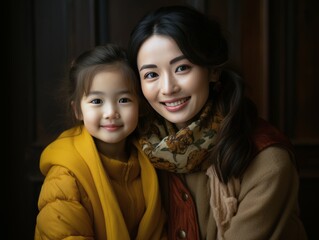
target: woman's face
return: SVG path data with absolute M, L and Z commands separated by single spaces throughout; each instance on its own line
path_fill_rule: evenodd
M 191 63 L 182 53 L 175 41 L 167 36 L 153 35 L 142 44 L 137 57 L 137 62 L 141 83 L 142 90 L 144 95 L 152 107 L 162 116 L 169 121 L 176 124 L 179 129 L 190 124 L 195 116 L 202 109 L 208 98 L 209 92 L 209 73 L 208 69 Z

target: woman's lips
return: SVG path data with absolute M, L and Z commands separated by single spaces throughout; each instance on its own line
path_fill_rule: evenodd
M 186 106 L 189 102 L 190 97 L 188 97 L 184 98 L 175 100 L 165 101 L 166 102 L 161 102 L 169 112 L 174 112 L 179 111 L 185 107 L 186 107 Z

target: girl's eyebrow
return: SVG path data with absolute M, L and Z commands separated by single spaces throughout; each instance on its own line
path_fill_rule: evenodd
M 117 94 L 129 94 L 132 92 L 128 89 L 122 89 L 124 90 L 120 90 L 115 93 Z M 90 95 L 101 95 L 105 93 L 102 91 L 91 91 L 87 94 Z
M 171 65 L 181 60 L 187 58 L 183 55 L 179 56 L 173 59 L 169 62 Z M 151 68 L 157 68 L 157 65 L 153 64 L 147 64 L 145 65 L 144 65 L 138 70 L 141 71 L 144 69 Z

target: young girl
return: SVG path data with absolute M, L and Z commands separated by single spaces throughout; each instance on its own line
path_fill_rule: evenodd
M 210 20 L 203 14 L 191 8 L 180 6 L 162 7 L 150 13 L 141 20 L 131 34 L 129 45 L 130 60 L 139 77 L 143 93 L 151 108 L 151 114 L 147 115 L 149 126 L 145 126 L 145 134 L 140 141 L 145 152 L 149 157 L 154 166 L 161 170 L 161 186 L 168 213 L 169 239 L 216 239 L 245 240 L 278 239 L 301 240 L 306 239 L 304 228 L 298 216 L 298 192 L 299 180 L 290 143 L 279 131 L 257 116 L 255 108 L 249 100 L 244 97 L 242 80 L 234 73 L 223 68 L 228 59 L 228 48 L 218 23 Z
M 139 112 L 138 83 L 134 74 L 127 61 L 125 52 L 116 45 L 110 44 L 105 46 L 99 46 L 80 55 L 72 64 L 69 73 L 69 79 L 67 91 L 69 95 L 67 101 L 74 118 L 74 127 L 65 131 L 42 152 L 40 163 L 40 168 L 45 178 L 39 197 L 38 203 L 39 213 L 37 217 L 35 233 L 35 239 L 92 239 L 109 240 L 118 239 L 124 240 L 133 239 L 165 239 L 164 227 L 165 215 L 162 209 L 156 172 L 144 153 L 138 150 L 135 138 Z

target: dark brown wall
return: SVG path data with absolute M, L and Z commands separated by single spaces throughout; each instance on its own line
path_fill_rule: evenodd
M 67 67 L 70 60 L 84 50 L 109 41 L 117 42 L 126 47 L 129 33 L 139 18 L 147 11 L 163 5 L 180 4 L 191 4 L 207 14 L 218 18 L 222 23 L 230 44 L 231 58 L 229 65 L 239 71 L 245 78 L 247 85 L 247 94 L 257 103 L 261 115 L 287 134 L 295 144 L 297 160 L 300 167 L 301 181 L 300 199 L 302 216 L 311 237 L 318 238 L 317 225 L 313 219 L 319 215 L 318 205 L 319 199 L 314 197 L 314 192 L 319 189 L 319 115 L 318 107 L 319 97 L 318 73 L 319 39 L 318 35 L 319 23 L 318 14 L 319 8 L 317 0 L 266 0 L 262 1 L 248 0 L 197 0 L 179 1 L 163 0 L 159 1 L 139 0 L 135 1 L 125 0 L 11 0 L 4 24 L 8 29 L 5 40 L 9 40 L 5 50 L 9 65 L 7 69 L 9 90 L 5 90 L 5 105 L 9 102 L 7 122 L 4 126 L 7 135 L 5 149 L 8 154 L 5 160 L 8 164 L 5 181 L 8 192 L 5 199 L 7 203 L 5 210 L 8 215 L 6 230 L 10 239 L 33 239 L 33 233 L 38 195 L 43 178 L 38 169 L 39 155 L 44 147 L 55 138 L 61 128 L 61 116 L 60 107 L 56 100 L 57 87 L 63 79 Z

